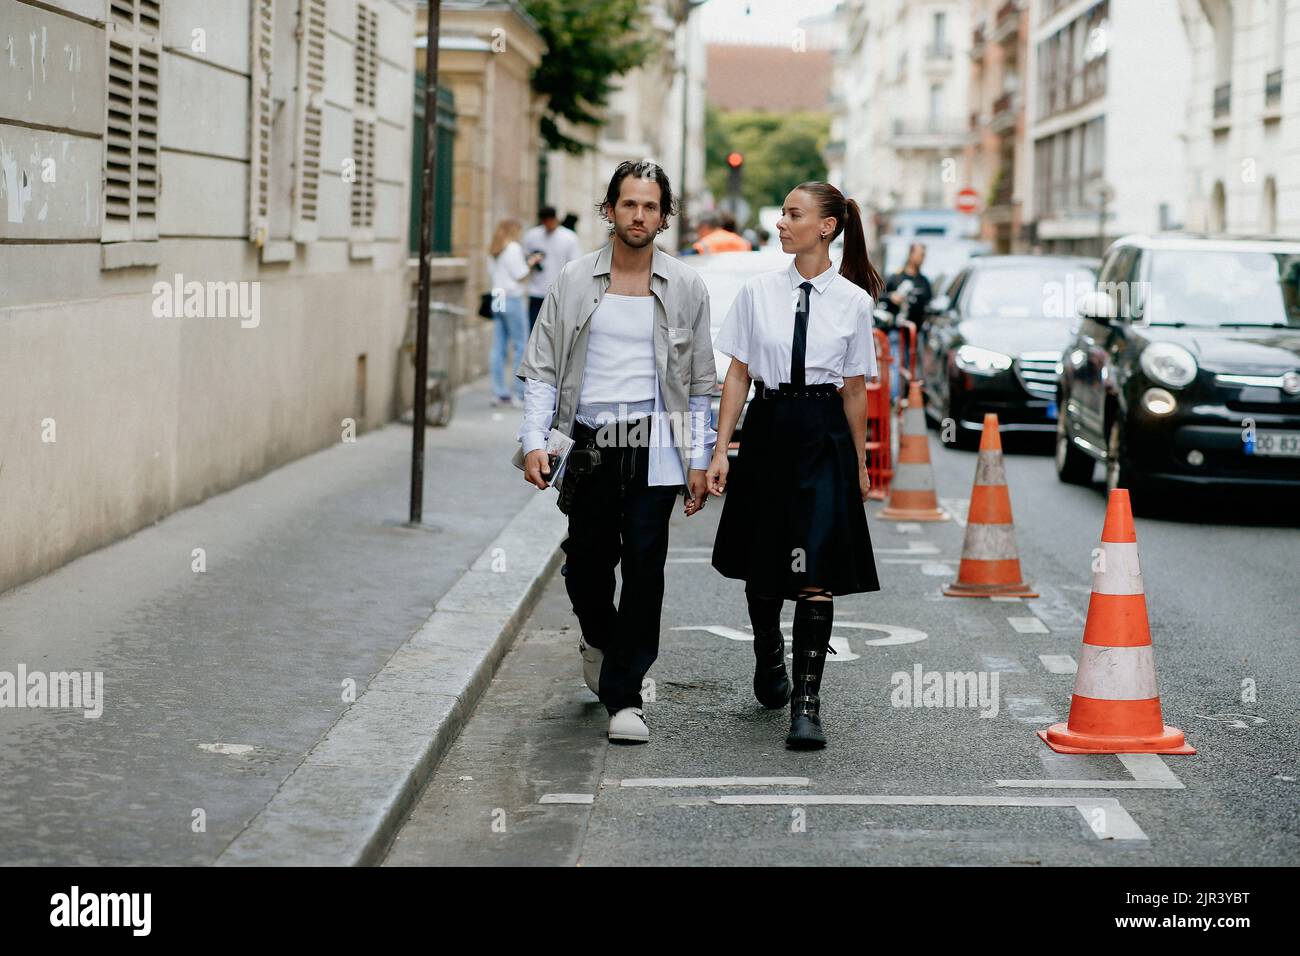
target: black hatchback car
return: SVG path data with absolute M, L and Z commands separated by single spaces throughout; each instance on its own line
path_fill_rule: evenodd
M 1300 485 L 1300 242 L 1132 236 L 1115 241 L 1104 256 L 1097 289 L 1080 302 L 1081 322 L 1065 360 L 1060 386 L 1056 468 L 1063 482 L 1089 483 L 1095 460 L 1105 463 L 1107 487 L 1136 489 L 1177 484 L 1294 488 Z
M 956 429 L 940 430 L 944 440 L 958 445 L 971 443 L 981 430 L 985 412 L 997 413 L 1002 432 L 1056 432 L 1058 382 L 1063 351 L 1070 341 L 1072 327 L 1077 325 L 1076 303 L 1095 286 L 1097 260 L 1082 257 L 1035 255 L 976 256 L 955 278 L 944 295 L 933 298 L 921 353 L 921 370 L 924 381 L 926 412 L 931 421 L 953 420 Z

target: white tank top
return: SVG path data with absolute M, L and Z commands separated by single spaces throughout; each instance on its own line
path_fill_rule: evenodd
M 629 403 L 653 400 L 655 396 L 656 374 L 653 340 L 655 296 L 627 296 L 606 293 L 590 320 L 584 376 L 578 405 L 601 403 Z

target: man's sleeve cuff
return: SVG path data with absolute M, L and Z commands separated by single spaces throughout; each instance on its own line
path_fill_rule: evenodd
M 545 434 L 540 431 L 530 431 L 524 433 L 521 437 L 521 444 L 524 454 L 527 455 L 533 451 L 545 448 L 546 444 Z

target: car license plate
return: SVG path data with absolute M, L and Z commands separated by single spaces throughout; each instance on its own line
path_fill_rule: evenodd
M 1260 456 L 1279 457 L 1300 457 L 1300 432 L 1288 431 L 1258 431 L 1255 436 L 1254 447 L 1249 452 Z

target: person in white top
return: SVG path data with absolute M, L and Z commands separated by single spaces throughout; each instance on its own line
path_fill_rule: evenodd
M 505 369 L 507 348 L 513 346 L 513 369 L 518 367 L 523 355 L 528 333 L 524 281 L 528 278 L 529 266 L 519 241 L 522 225 L 515 219 L 503 219 L 498 223 L 489 247 L 493 319 L 495 326 L 490 362 L 490 372 L 494 396 L 493 405 L 510 404 L 523 407 L 524 383 L 512 374 L 511 379 L 514 384 L 513 400 L 506 381 Z
M 745 580 L 756 660 L 754 695 L 768 708 L 791 704 L 791 726 L 785 744 L 792 749 L 817 749 L 827 744 L 820 722 L 820 685 L 833 619 L 833 595 L 880 590 L 863 504 L 871 487 L 864 456 L 867 421 L 866 380 L 878 378 L 872 319 L 874 302 L 884 283 L 868 259 L 858 205 L 828 183 L 805 182 L 788 193 L 777 226 L 783 251 L 795 254 L 790 267 L 750 278 L 736 296 L 714 347 L 731 358 L 720 403 L 715 450 L 708 472 L 710 495 L 727 492 L 711 562 L 724 576 Z M 786 598 L 796 600 L 793 630 L 793 688 L 786 674 L 780 616 Z M 732 483 L 726 451 L 752 381 L 758 389 L 748 411 Z M 841 269 L 834 271 L 828 247 L 842 232 L 845 237 Z
M 529 259 L 531 271 L 528 284 L 529 306 L 529 328 L 530 332 L 552 285 L 567 263 L 579 257 L 583 253 L 577 235 L 570 229 L 560 224 L 555 207 L 543 206 L 539 211 L 539 225 L 530 228 L 524 235 L 523 244 Z

